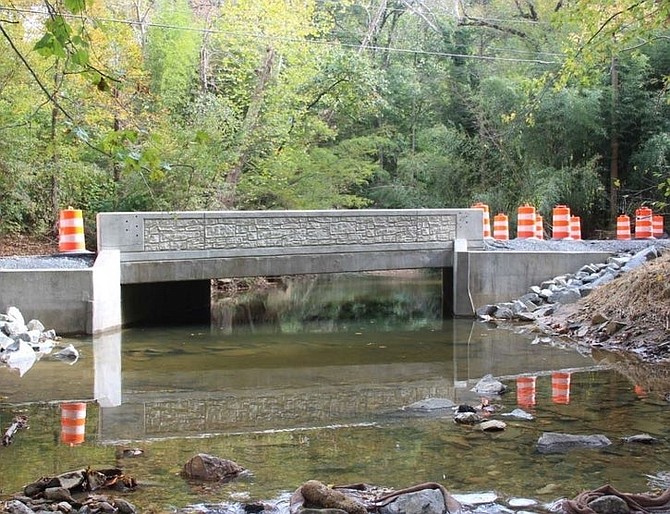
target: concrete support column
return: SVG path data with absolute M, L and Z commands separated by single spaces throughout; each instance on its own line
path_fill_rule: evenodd
M 443 319 L 452 319 L 454 316 L 454 271 L 453 267 L 449 267 L 445 268 L 442 268 L 442 315 Z
M 211 312 L 211 289 L 210 280 L 194 280 L 192 281 L 183 281 L 131 284 L 123 285 L 121 289 L 123 325 L 156 324 L 209 324 Z
M 457 239 L 454 241 L 453 290 L 453 296 L 454 300 L 453 311 L 454 316 L 459 317 L 471 317 L 475 315 L 475 311 L 470 291 L 470 254 L 468 250 L 468 242 L 464 239 Z
M 119 250 L 103 250 L 97 256 L 92 271 L 92 312 L 87 317 L 87 333 L 96 334 L 120 329 L 122 324 L 121 315 L 120 255 Z

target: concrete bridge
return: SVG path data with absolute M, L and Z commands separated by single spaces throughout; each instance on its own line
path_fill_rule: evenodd
M 210 314 L 210 279 L 428 268 L 442 269 L 443 281 L 443 312 L 445 316 L 469 317 L 478 306 L 512 299 L 525 293 L 529 286 L 563 273 L 572 272 L 587 263 L 604 261 L 610 254 L 606 252 L 522 252 L 486 250 L 483 239 L 482 211 L 475 209 L 418 209 L 404 210 L 135 212 L 97 214 L 97 254 L 93 268 L 71 270 L 58 269 L 0 270 L 0 307 L 16 306 L 29 318 L 36 318 L 59 333 L 100 333 L 134 323 L 174 321 L 208 322 Z
M 474 312 L 468 289 L 468 251 L 483 248 L 482 212 L 476 209 L 415 210 L 260 211 L 101 213 L 97 219 L 98 251 L 119 250 L 122 315 L 124 324 L 142 321 L 175 320 L 178 315 L 185 321 L 208 320 L 209 315 L 211 279 L 429 268 L 444 269 L 444 313 L 449 316 L 472 316 Z

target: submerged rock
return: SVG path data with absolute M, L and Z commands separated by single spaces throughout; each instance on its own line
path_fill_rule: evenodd
M 70 364 L 74 364 L 79 358 L 79 353 L 73 345 L 69 344 L 68 346 L 59 351 L 53 355 L 53 358 L 59 360 L 66 362 Z
M 503 416 L 514 417 L 518 419 L 531 420 L 535 419 L 533 415 L 519 408 L 515 408 L 514 410 L 508 413 L 506 413 L 500 414 Z
M 644 433 L 642 434 L 638 434 L 621 438 L 626 443 L 633 443 L 652 444 L 660 442 L 658 439 L 648 434 Z
M 501 431 L 505 430 L 507 425 L 503 422 L 498 420 L 487 420 L 475 425 L 475 429 L 486 432 Z
M 608 446 L 612 444 L 610 440 L 605 436 L 600 434 L 586 435 L 578 435 L 549 432 L 544 432 L 537 442 L 537 451 L 544 454 L 555 453 L 564 453 L 573 449 L 586 448 L 596 449 Z

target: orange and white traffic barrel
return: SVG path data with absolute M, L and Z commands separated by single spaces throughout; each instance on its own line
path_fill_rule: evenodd
M 524 204 L 518 208 L 517 217 L 517 239 L 523 239 L 534 238 L 536 233 L 536 216 L 535 207 L 528 204 Z
M 564 205 L 556 205 L 552 212 L 552 222 L 553 226 L 552 239 L 558 240 L 561 239 L 566 239 L 570 237 L 570 208 Z
M 64 253 L 67 252 L 85 252 L 85 240 L 83 219 L 81 210 L 70 207 L 60 211 L 59 228 L 59 251 Z
M 571 372 L 553 372 L 551 381 L 552 385 L 552 401 L 557 404 L 568 404 L 570 400 Z
M 70 403 L 61 403 L 61 438 L 62 442 L 71 446 L 83 443 L 85 438 L 86 408 L 86 403 L 82 402 L 74 402 Z
M 570 240 L 581 240 L 581 221 L 580 217 L 576 216 L 570 216 Z
M 508 216 L 501 213 L 494 216 L 493 229 L 493 238 L 497 240 L 509 240 L 509 229 Z
M 536 403 L 536 376 L 522 376 L 516 378 L 516 390 L 517 404 L 522 407 L 533 407 Z
M 631 234 L 630 217 L 626 215 L 621 215 L 617 217 L 616 232 L 616 240 L 631 240 Z
M 491 238 L 491 226 L 489 206 L 486 204 L 480 202 L 473 204 L 472 208 L 476 208 L 483 211 L 483 238 Z
M 545 239 L 544 238 L 544 231 L 543 218 L 540 214 L 536 214 L 535 233 L 535 237 L 541 240 Z
M 649 239 L 653 237 L 653 213 L 651 209 L 646 207 L 643 207 L 636 209 L 635 230 L 635 239 Z
M 652 233 L 653 237 L 658 238 L 662 238 L 664 233 L 664 219 L 662 215 L 653 215 L 652 222 Z

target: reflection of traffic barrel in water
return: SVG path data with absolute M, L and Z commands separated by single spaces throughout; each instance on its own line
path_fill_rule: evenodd
M 570 389 L 571 373 L 567 372 L 552 372 L 552 402 L 559 404 L 568 404 L 570 400 Z
M 85 438 L 86 407 L 86 403 L 82 402 L 74 402 L 72 403 L 65 403 L 61 404 L 61 438 L 62 442 L 71 446 L 83 443 Z
M 533 407 L 536 402 L 536 377 L 532 376 L 524 376 L 516 378 L 516 388 L 517 404 L 522 407 Z

